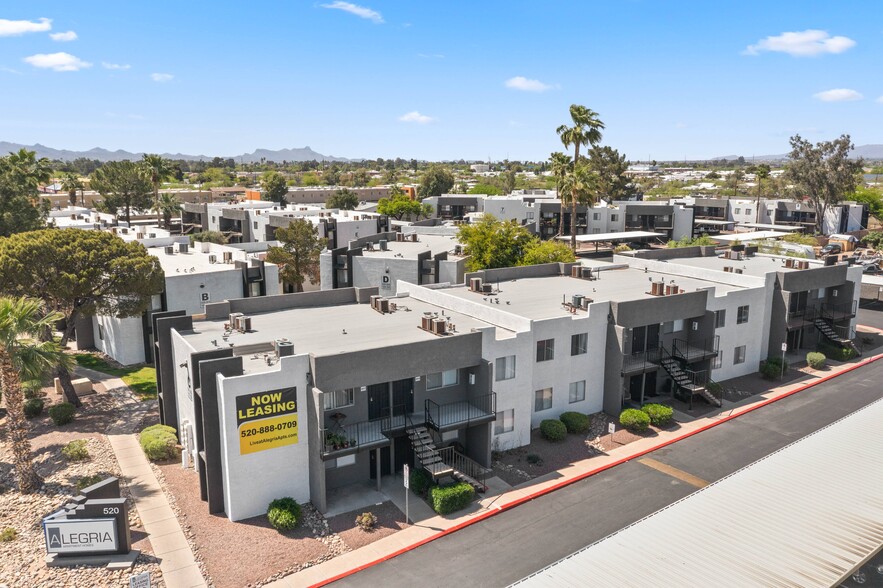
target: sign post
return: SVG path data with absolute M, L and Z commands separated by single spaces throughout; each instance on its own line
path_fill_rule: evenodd
M 150 575 L 149 571 L 130 576 L 129 583 L 129 588 L 151 588 L 151 584 Z
M 608 431 L 611 436 L 611 441 L 615 441 L 615 436 L 616 426 L 614 422 L 610 422 L 608 425 Z
M 788 346 L 786 342 L 785 342 L 781 344 L 782 356 L 782 365 L 781 376 L 780 380 L 784 378 L 785 366 L 785 356 Z
M 406 506 L 406 523 L 410 523 L 409 512 L 409 487 L 410 469 L 408 464 L 404 464 L 403 469 L 403 481 L 405 490 Z

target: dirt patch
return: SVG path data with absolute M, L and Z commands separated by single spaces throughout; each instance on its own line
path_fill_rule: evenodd
M 207 503 L 200 499 L 198 476 L 191 470 L 183 470 L 178 462 L 158 465 L 165 491 L 174 495 L 173 507 L 184 531 L 193 546 L 196 558 L 203 564 L 211 585 L 219 588 L 257 586 L 330 558 L 347 550 L 341 539 L 331 533 L 324 519 L 310 504 L 303 505 L 304 522 L 291 532 L 281 533 L 271 527 L 264 515 L 233 523 L 223 514 L 209 514 Z
M 346 513 L 329 518 L 328 523 L 330 529 L 340 537 L 349 549 L 354 550 L 374 542 L 407 527 L 404 514 L 391 502 L 385 502 L 380 505 Z M 377 518 L 377 523 L 374 530 L 369 532 L 364 531 L 355 524 L 355 517 L 363 512 L 372 512 Z

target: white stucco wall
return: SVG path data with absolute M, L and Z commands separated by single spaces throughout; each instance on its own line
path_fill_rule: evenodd
M 728 203 L 727 220 L 731 220 L 738 223 L 753 223 L 758 222 L 758 208 L 754 200 L 738 199 L 730 199 Z
M 92 324 L 95 348 L 124 365 L 131 365 L 145 362 L 142 321 L 141 317 L 119 318 L 104 315 L 92 316 Z
M 766 359 L 769 325 L 769 306 L 772 293 L 763 288 L 753 288 L 742 290 L 732 291 L 723 296 L 714 296 L 713 292 L 709 292 L 707 308 L 712 311 L 726 310 L 725 326 L 715 330 L 715 335 L 719 336 L 720 368 L 712 369 L 711 378 L 717 382 L 758 372 L 759 362 Z M 748 323 L 737 324 L 738 308 L 745 305 L 749 306 Z M 746 348 L 745 361 L 739 364 L 734 364 L 734 350 L 743 344 Z
M 301 504 L 310 500 L 309 427 L 307 416 L 307 373 L 309 369 L 309 355 L 302 354 L 281 359 L 278 370 L 227 378 L 218 374 L 218 389 L 220 426 L 222 433 L 221 447 L 224 488 L 225 512 L 232 522 L 267 513 L 267 505 L 276 498 L 291 497 Z M 236 396 L 293 387 L 297 389 L 298 438 L 297 443 L 244 454 L 240 454 L 240 437 L 236 414 Z

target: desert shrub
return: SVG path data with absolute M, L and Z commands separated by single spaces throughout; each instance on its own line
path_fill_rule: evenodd
M 567 434 L 567 429 L 564 423 L 556 419 L 546 419 L 541 422 L 540 426 L 540 430 L 543 437 L 550 441 L 556 442 L 565 439 Z
M 641 410 L 647 414 L 652 425 L 659 427 L 665 426 L 672 420 L 673 414 L 673 410 L 670 406 L 650 403 L 643 406 Z
M 84 439 L 78 439 L 70 442 L 63 447 L 61 451 L 62 455 L 67 459 L 71 461 L 81 461 L 89 459 L 89 453 L 87 447 L 87 441 Z
M 542 458 L 537 454 L 527 454 L 526 459 L 527 463 L 531 465 L 539 465 L 543 463 Z
M 651 421 L 649 416 L 641 410 L 635 409 L 626 409 L 621 412 L 619 420 L 621 425 L 628 430 L 632 432 L 644 432 L 649 426 Z
M 463 509 L 471 503 L 475 496 L 475 489 L 468 483 L 463 482 L 445 486 L 438 486 L 431 489 L 430 494 L 433 510 L 439 514 L 448 514 Z
M 99 474 L 89 475 L 81 477 L 77 481 L 76 486 L 78 490 L 82 490 L 86 488 L 104 480 L 106 476 Z
M 622 243 L 621 243 L 614 248 L 614 253 L 620 253 L 630 251 L 632 251 L 632 249 L 628 244 Z
M 30 398 L 24 402 L 23 406 L 25 417 L 29 419 L 35 418 L 43 412 L 44 402 L 41 398 Z
M 35 379 L 31 380 L 26 380 L 21 382 L 22 389 L 25 399 L 40 398 L 42 395 L 43 382 L 39 379 Z
M 17 530 L 12 527 L 5 527 L 0 533 L 0 542 L 10 542 L 16 539 L 18 535 Z
M 155 461 L 174 458 L 178 455 L 176 446 L 178 441 L 174 428 L 166 425 L 161 425 L 157 424 L 146 428 L 140 433 L 140 443 L 143 450 L 148 459 Z
M 766 361 L 762 362 L 760 372 L 762 376 L 767 379 L 778 379 L 788 369 L 788 365 L 787 361 L 784 361 L 784 368 L 782 358 L 776 357 L 768 357 Z
M 283 497 L 285 498 L 275 499 L 268 505 L 267 516 L 270 523 L 274 528 L 281 532 L 288 531 L 295 528 L 299 524 L 301 516 L 301 507 L 293 498 L 289 497 Z
M 73 420 L 75 412 L 75 408 L 73 404 L 65 402 L 63 402 L 49 408 L 48 414 L 56 426 L 62 426 L 69 423 Z
M 582 413 L 570 411 L 562 413 L 559 418 L 566 428 L 568 433 L 582 434 L 588 432 L 589 428 L 589 417 Z
M 364 531 L 368 532 L 373 531 L 377 523 L 377 517 L 373 513 L 369 512 L 365 512 L 356 516 L 355 524 L 359 527 Z
M 807 363 L 811 368 L 816 369 L 820 369 L 824 367 L 826 360 L 825 354 L 818 352 L 807 352 L 806 359 Z
M 855 357 L 855 352 L 852 348 L 836 346 L 831 344 L 823 343 L 818 346 L 819 352 L 823 353 L 826 357 L 836 361 L 847 361 Z
M 410 475 L 409 486 L 412 492 L 417 495 L 425 498 L 430 489 L 435 485 L 431 474 L 426 470 L 422 468 L 412 468 Z

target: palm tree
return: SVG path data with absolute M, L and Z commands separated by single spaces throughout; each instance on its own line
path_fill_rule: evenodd
M 573 166 L 569 174 L 564 177 L 561 185 L 563 190 L 569 193 L 568 202 L 575 211 L 576 205 L 584 205 L 590 208 L 598 201 L 599 177 L 584 160 L 577 165 Z M 575 212 L 571 215 L 571 243 L 574 248 L 575 237 L 573 231 L 574 223 L 573 221 Z
M 165 193 L 159 196 L 156 202 L 157 210 L 161 213 L 163 221 L 163 228 L 170 229 L 171 221 L 173 215 L 180 212 L 180 201 L 175 194 Z
M 64 317 L 61 313 L 55 312 L 46 313 L 40 300 L 25 298 L 5 298 L 0 298 L 0 378 L 8 414 L 7 428 L 14 458 L 15 473 L 19 490 L 23 494 L 31 493 L 39 487 L 41 481 L 34 468 L 28 431 L 28 424 L 25 418 L 22 381 L 42 378 L 44 374 L 56 366 L 68 363 L 68 359 L 54 341 L 40 342 L 35 340 L 44 329 L 51 328 Z
M 575 167 L 579 162 L 579 152 L 581 144 L 595 146 L 601 141 L 602 135 L 601 130 L 605 128 L 604 124 L 600 120 L 597 113 L 581 105 L 574 104 L 569 107 L 573 124 L 572 128 L 565 125 L 559 126 L 556 131 L 565 147 L 566 148 L 574 144 L 574 156 L 573 160 Z M 570 228 L 572 249 L 576 250 L 576 209 L 578 197 L 573 192 L 570 199 L 571 211 Z
M 569 156 L 561 152 L 553 152 L 550 157 L 550 165 L 553 176 L 556 178 L 556 190 L 561 203 L 557 235 L 559 236 L 563 234 L 563 224 L 565 205 L 567 201 L 562 195 L 562 182 L 568 171 L 571 162 Z
M 157 222 L 161 224 L 162 214 L 159 204 L 159 188 L 163 181 L 174 173 L 170 161 L 157 154 L 148 154 L 144 153 L 142 160 L 142 164 L 145 168 L 149 176 L 149 180 L 153 187 L 154 193 L 154 208 L 157 214 Z
M 62 177 L 61 188 L 68 193 L 70 205 L 71 207 L 76 206 L 77 200 L 77 192 L 78 190 L 82 191 L 84 186 L 78 174 L 73 172 L 66 172 Z

